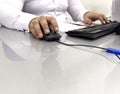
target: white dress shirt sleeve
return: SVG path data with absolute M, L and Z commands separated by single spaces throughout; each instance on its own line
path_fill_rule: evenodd
M 83 21 L 85 19 L 83 18 L 85 13 L 89 11 L 87 10 L 86 10 L 80 1 L 81 0 L 68 0 L 69 2 L 68 1 L 69 5 L 68 8 L 68 12 L 71 16 L 73 19 L 73 20 L 78 21 Z
M 23 30 L 29 31 L 29 26 L 28 26 L 30 21 L 37 16 L 35 15 L 23 12 L 22 11 L 24 3 L 24 0 L 0 0 L 0 24 L 1 24 L 9 28 L 14 29 L 20 30 L 25 31 Z

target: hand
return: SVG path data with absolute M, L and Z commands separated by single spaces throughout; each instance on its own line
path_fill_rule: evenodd
M 57 32 L 58 31 L 59 31 L 58 25 L 56 19 L 52 17 L 48 16 L 39 16 L 41 17 L 37 17 L 31 20 L 29 24 L 29 29 L 32 34 L 37 38 L 40 39 L 38 38 L 43 38 L 43 32 L 45 34 L 49 34 L 50 33 L 50 29 L 52 29 Z
M 84 23 L 91 25 L 93 21 L 100 20 L 101 23 L 103 24 L 108 23 L 107 17 L 103 14 L 98 13 L 94 12 L 87 12 L 86 14 L 85 12 L 84 19 Z

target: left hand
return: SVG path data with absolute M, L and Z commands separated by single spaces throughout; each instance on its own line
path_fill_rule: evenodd
M 107 18 L 104 14 L 93 12 L 88 12 L 84 14 L 84 23 L 85 23 L 89 25 L 91 25 L 93 21 L 99 20 L 102 24 L 108 23 L 108 19 Z

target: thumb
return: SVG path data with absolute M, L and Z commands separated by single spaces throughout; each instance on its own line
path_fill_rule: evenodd
M 84 23 L 90 25 L 92 24 L 92 20 L 86 17 L 85 16 Z

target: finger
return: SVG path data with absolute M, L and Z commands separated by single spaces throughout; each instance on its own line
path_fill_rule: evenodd
M 102 24 L 104 24 L 104 20 L 103 17 L 100 17 L 98 18 Z
M 36 33 L 34 29 L 31 29 L 31 32 L 35 38 L 36 37 L 38 40 L 39 38 Z
M 108 22 L 107 18 L 103 15 L 98 18 L 102 24 L 104 24 L 108 23 Z
M 104 15 L 102 15 L 98 17 L 98 21 L 99 19 L 101 23 L 104 24 L 108 23 L 108 20 L 106 16 Z
M 43 37 L 42 30 L 41 30 L 39 22 L 38 21 L 34 23 L 34 30 L 38 38 L 42 38 Z
M 40 26 L 38 19 L 39 18 L 34 18 L 30 23 L 30 28 L 31 30 L 33 35 L 37 38 L 42 38 L 43 36 Z
M 49 27 L 48 24 L 46 17 L 40 17 L 39 20 L 40 25 L 42 29 L 42 32 L 46 34 L 50 33 Z
M 90 18 L 85 18 L 84 23 L 90 25 L 92 24 L 92 20 L 88 19 Z
M 50 27 L 54 27 L 53 28 L 56 32 L 60 30 L 59 29 L 56 19 L 52 17 L 47 17 L 47 19 L 48 23 L 52 26 Z
M 37 36 L 35 31 L 34 28 L 33 24 L 31 22 L 29 26 L 30 31 L 33 35 L 34 37 L 38 38 L 38 36 Z
M 103 18 L 105 22 L 105 23 L 109 23 L 109 22 L 108 18 L 104 15 L 103 14 Z

